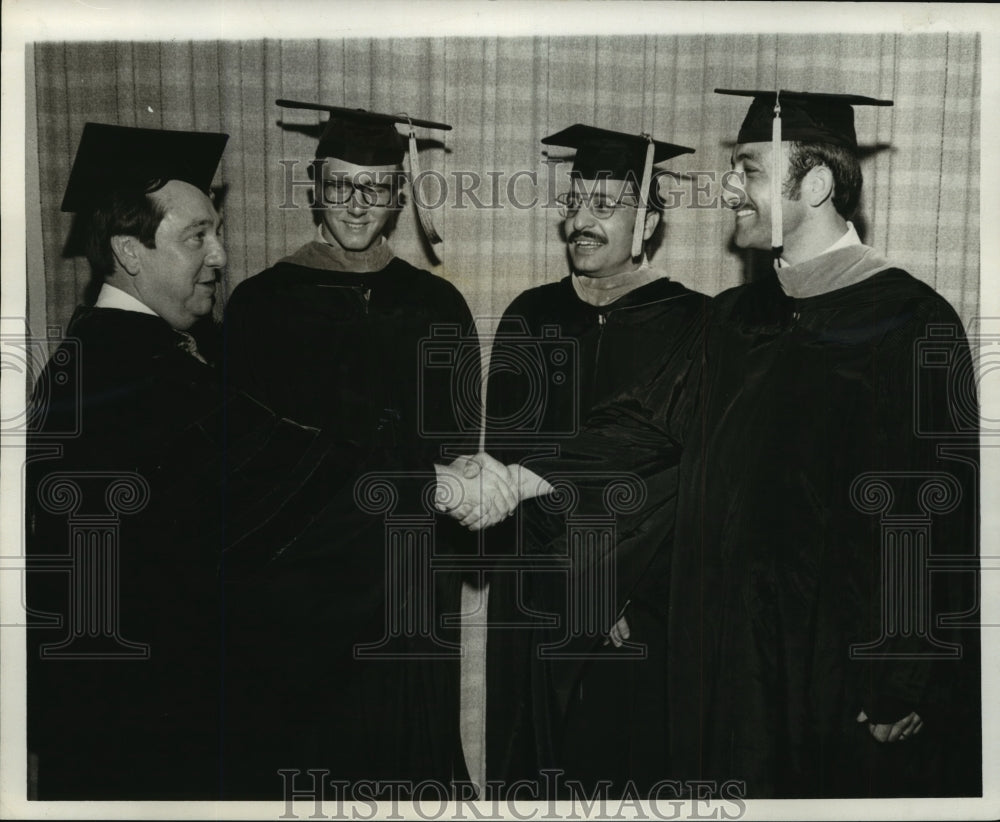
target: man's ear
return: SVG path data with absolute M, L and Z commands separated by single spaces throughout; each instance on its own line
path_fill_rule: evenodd
M 114 235 L 111 239 L 111 249 L 119 265 L 131 276 L 136 276 L 140 269 L 140 260 L 137 247 L 140 242 L 137 237 L 129 235 Z
M 817 165 L 810 169 L 803 180 L 800 188 L 801 196 L 809 206 L 818 207 L 832 197 L 835 191 L 835 182 L 831 171 L 826 165 Z
M 659 224 L 661 218 L 660 213 L 652 209 L 648 209 L 645 216 L 643 236 L 643 241 L 648 241 L 652 236 Z

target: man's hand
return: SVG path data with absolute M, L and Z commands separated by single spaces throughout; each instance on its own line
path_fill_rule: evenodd
M 471 530 L 479 530 L 500 522 L 511 514 L 518 504 L 519 498 L 515 481 L 507 467 L 487 454 L 481 453 L 474 456 L 459 457 L 448 466 L 435 466 L 438 480 L 435 505 L 438 510 L 451 516 Z
M 869 731 L 874 738 L 881 743 L 887 742 L 891 743 L 900 740 L 904 740 L 919 733 L 924 725 L 918 714 L 912 711 L 909 715 L 893 724 L 868 724 Z M 865 722 L 869 719 L 863 710 L 857 715 L 857 722 Z
M 520 501 L 552 493 L 554 489 L 552 485 L 529 469 L 517 464 L 510 464 L 507 468 L 517 487 Z
M 517 464 L 505 465 L 484 451 L 475 455 L 459 457 L 448 466 L 436 466 L 439 484 L 436 496 L 436 506 L 438 510 L 455 518 L 464 526 L 474 531 L 489 527 L 508 517 L 516 508 L 520 501 L 552 492 L 554 487 L 529 469 Z
M 621 647 L 630 637 L 630 628 L 625 616 L 622 616 L 610 630 L 607 639 L 605 639 L 604 644 L 607 645 L 609 640 L 616 648 Z

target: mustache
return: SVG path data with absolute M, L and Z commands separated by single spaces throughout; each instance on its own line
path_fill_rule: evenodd
M 602 243 L 607 243 L 606 238 L 588 230 L 576 230 L 569 235 L 567 242 L 571 243 L 581 239 L 587 239 Z

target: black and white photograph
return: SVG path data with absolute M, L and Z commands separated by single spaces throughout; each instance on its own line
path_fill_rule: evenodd
M 1000 338 L 1000 13 L 987 4 L 726 2 L 418 2 L 27 0 L 3 4 L 0 592 L 0 818 L 565 819 L 995 819 L 1000 812 L 1000 527 L 996 343 Z

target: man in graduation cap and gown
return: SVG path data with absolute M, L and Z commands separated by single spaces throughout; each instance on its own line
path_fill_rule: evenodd
M 537 780 L 540 768 L 556 768 L 590 792 L 604 779 L 619 796 L 629 781 L 641 792 L 667 773 L 665 634 L 661 604 L 666 592 L 662 574 L 671 543 L 679 452 L 674 443 L 656 443 L 657 470 L 615 503 L 615 482 L 633 473 L 632 442 L 611 442 L 606 450 L 575 447 L 580 429 L 590 410 L 648 379 L 651 371 L 672 353 L 681 364 L 708 299 L 670 279 L 666 270 L 649 262 L 645 248 L 662 222 L 653 165 L 694 150 L 634 135 L 578 124 L 543 139 L 543 144 L 576 149 L 568 191 L 558 198 L 571 273 L 560 281 L 527 290 L 511 303 L 499 324 L 492 350 L 487 392 L 487 452 L 505 462 L 516 463 L 579 495 L 579 504 L 566 509 L 543 497 L 524 504 L 519 515 L 486 533 L 488 551 L 499 558 L 490 582 L 487 675 L 487 772 L 489 780 Z M 626 511 L 642 526 L 626 540 L 600 546 L 574 554 L 579 536 L 568 538 L 568 521 L 589 517 L 613 521 Z M 538 557 L 545 567 L 511 569 L 510 561 L 529 556 Z M 551 558 L 572 556 L 570 568 L 551 568 Z M 606 461 L 620 458 L 625 462 L 618 474 L 605 470 Z M 632 493 L 645 498 L 638 507 L 624 502 Z M 540 790 L 565 796 L 565 790 L 545 784 Z M 683 382 L 682 367 L 677 365 L 677 385 Z M 584 590 L 582 602 L 569 589 Z M 581 631 L 580 618 L 594 625 Z
M 387 557 L 388 516 L 428 521 L 422 496 L 405 488 L 423 485 L 451 455 L 478 451 L 480 355 L 473 319 L 463 297 L 453 284 L 396 256 L 387 238 L 401 203 L 402 162 L 408 146 L 396 125 L 410 125 L 410 170 L 416 165 L 413 126 L 448 130 L 445 124 L 330 106 L 278 100 L 279 105 L 329 112 L 313 165 L 317 238 L 236 287 L 226 307 L 225 340 L 229 380 L 287 416 L 315 425 L 350 426 L 357 417 L 375 426 L 369 470 L 380 474 L 382 484 L 365 491 L 363 474 L 345 466 L 347 484 L 358 482 L 358 500 L 326 519 L 330 525 L 325 545 L 315 552 L 295 554 L 260 578 L 258 591 L 244 601 L 260 610 L 262 652 L 239 676 L 248 693 L 245 747 L 262 752 L 259 771 L 273 776 L 277 768 L 324 768 L 333 779 L 435 779 L 444 784 L 465 774 L 460 744 L 457 627 L 443 625 L 442 616 L 459 612 L 460 578 L 456 573 L 432 573 L 425 559 L 404 557 L 413 546 L 401 544 Z M 472 548 L 475 539 L 450 518 L 433 519 L 432 556 Z M 428 367 L 425 342 L 434 346 L 451 367 Z M 395 505 L 372 510 L 382 493 L 399 496 Z M 425 213 L 420 215 L 431 242 L 439 240 Z M 412 631 L 424 619 L 433 625 Z
M 869 98 L 826 94 L 720 91 L 754 97 L 732 153 L 733 169 L 745 175 L 743 189 L 726 191 L 734 215 L 736 246 L 775 252 L 775 274 L 715 297 L 705 337 L 698 412 L 685 434 L 670 590 L 668 650 L 671 773 L 678 778 L 744 782 L 748 797 L 954 795 L 979 793 L 980 760 L 975 568 L 978 488 L 976 417 L 959 413 L 974 397 L 957 396 L 953 387 L 973 384 L 970 355 L 961 322 L 950 305 L 932 289 L 863 244 L 849 219 L 859 202 L 861 179 L 852 105 L 889 105 Z M 666 415 L 670 404 L 663 393 L 640 404 Z M 929 339 L 938 359 L 918 358 L 918 341 Z M 952 569 L 931 575 L 927 551 L 939 563 L 953 562 Z
M 282 511 L 305 489 L 305 503 L 314 507 L 338 486 L 336 467 L 361 454 L 353 442 L 333 444 L 316 429 L 284 420 L 248 396 L 223 389 L 217 373 L 200 353 L 189 329 L 211 314 L 219 272 L 226 262 L 219 217 L 208 193 L 228 135 L 86 124 L 61 208 L 77 214 L 93 271 L 102 283 L 94 305 L 76 310 L 63 342 L 38 380 L 33 397 L 27 473 L 28 746 L 33 762 L 33 794 L 42 799 L 206 799 L 218 797 L 223 773 L 219 743 L 222 684 L 220 566 L 239 571 L 262 563 L 301 530 L 302 522 L 282 522 Z
M 341 402 L 335 425 L 322 430 L 284 418 L 247 394 L 227 389 L 190 334 L 198 322 L 211 315 L 219 272 L 227 258 L 219 236 L 220 218 L 207 193 L 227 139 L 225 135 L 86 124 L 63 201 L 63 210 L 76 213 L 94 274 L 102 283 L 94 305 L 77 309 L 62 343 L 41 375 L 33 393 L 26 479 L 29 629 L 27 633 L 27 724 L 32 794 L 42 800 L 283 798 L 284 785 L 276 771 L 260 772 L 257 756 L 232 743 L 246 740 L 238 675 L 266 649 L 256 613 L 245 605 L 264 575 L 287 555 L 308 555 L 324 548 L 345 507 L 353 508 L 353 478 L 372 459 L 377 466 L 376 425 L 363 410 Z M 462 476 L 452 471 L 452 492 Z

